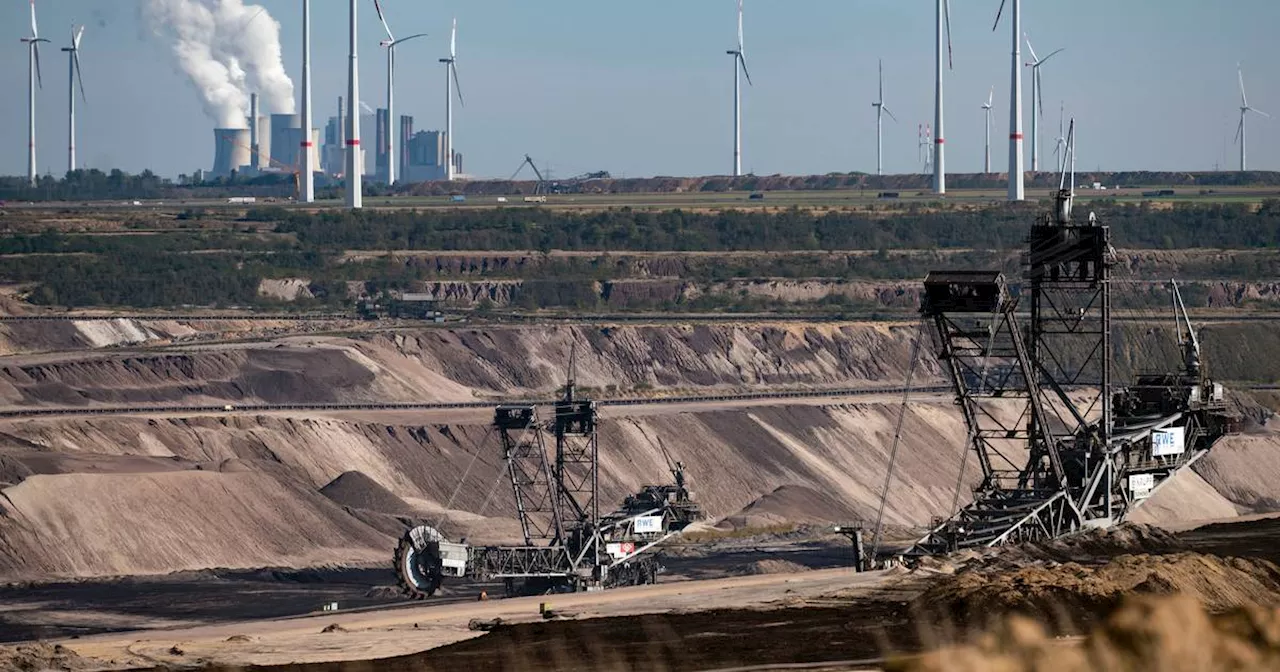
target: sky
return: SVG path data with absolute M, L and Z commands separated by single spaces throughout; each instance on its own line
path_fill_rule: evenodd
M 732 58 L 724 53 L 736 43 L 735 0 L 381 0 L 394 32 L 431 34 L 397 50 L 396 114 L 413 114 L 418 130 L 443 127 L 445 66 L 450 19 L 459 21 L 458 67 L 467 106 L 455 109 L 455 148 L 464 155 L 466 173 L 481 177 L 509 178 L 527 154 L 560 178 L 599 170 L 626 177 L 727 174 L 732 170 Z M 1061 103 L 1077 121 L 1079 170 L 1212 170 L 1238 167 L 1236 63 L 1243 64 L 1250 105 L 1279 117 L 1250 116 L 1248 139 L 1250 169 L 1280 169 L 1280 41 L 1273 36 L 1280 19 L 1277 0 L 1075 0 L 1068 2 L 1023 1 L 1023 27 L 1039 54 L 1066 49 L 1043 67 L 1042 168 L 1051 165 Z M 935 0 L 746 0 L 746 58 L 755 85 L 744 88 L 744 170 L 761 175 L 875 171 L 876 59 L 884 59 L 886 102 L 899 121 L 884 120 L 885 172 L 919 172 L 917 126 L 933 121 Z M 67 60 L 63 53 L 73 22 L 87 25 L 81 52 L 87 103 L 78 104 L 78 154 L 85 167 L 139 172 L 146 167 L 168 177 L 212 166 L 214 121 L 206 116 L 195 89 L 175 65 L 170 44 L 153 34 L 140 13 L 140 0 L 37 0 L 41 34 L 55 41 L 42 51 L 44 88 L 37 93 L 38 170 L 62 175 L 66 161 Z M 998 31 L 991 31 L 999 0 L 952 1 L 954 69 L 945 72 L 947 172 L 980 172 L 983 158 L 983 104 L 994 85 L 993 169 L 1007 167 L 1011 37 L 1007 13 Z M 27 57 L 21 38 L 29 25 L 27 0 L 2 0 L 0 22 L 11 38 L 1 75 L 0 174 L 25 174 Z M 346 89 L 348 2 L 312 0 L 315 126 L 322 127 Z M 360 0 L 361 99 L 378 108 L 386 99 L 386 62 L 372 0 Z M 285 66 L 301 93 L 300 0 L 255 0 L 281 23 Z M 1024 68 L 1024 123 L 1030 139 L 1030 76 Z

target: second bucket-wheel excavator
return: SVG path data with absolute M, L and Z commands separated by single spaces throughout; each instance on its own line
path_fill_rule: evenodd
M 655 548 L 703 516 L 687 487 L 684 467 L 664 452 L 672 477 L 671 483 L 645 486 L 614 511 L 601 515 L 599 501 L 599 451 L 597 406 L 593 400 L 577 397 L 572 365 L 562 397 L 554 403 L 554 417 L 549 424 L 540 422 L 536 404 L 503 405 L 496 408 L 492 427 L 497 431 L 523 537 L 523 545 L 476 547 L 449 541 L 436 529 L 425 524 L 406 531 L 395 553 L 395 568 L 402 589 L 413 599 L 424 599 L 434 594 L 445 577 L 464 577 L 482 581 L 503 580 L 508 596 L 564 592 L 653 583 L 660 569 Z M 554 457 L 549 460 L 544 438 L 549 433 L 555 438 Z

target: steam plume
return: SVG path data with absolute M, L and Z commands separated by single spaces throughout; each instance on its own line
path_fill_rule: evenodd
M 155 34 L 170 41 L 179 68 L 188 75 L 202 98 L 206 112 L 222 128 L 244 128 L 250 91 L 260 92 L 266 113 L 292 114 L 295 110 L 294 86 L 284 69 L 279 38 L 280 25 L 262 6 L 245 4 L 242 0 L 143 0 L 143 10 Z

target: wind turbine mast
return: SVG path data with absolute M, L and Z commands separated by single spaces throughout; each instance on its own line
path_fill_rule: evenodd
M 362 209 L 362 167 L 360 159 L 360 129 L 358 43 L 357 39 L 358 27 L 358 19 L 357 0 L 349 0 L 349 72 L 347 110 L 346 198 L 346 205 L 352 209 Z
M 316 164 L 315 155 L 316 150 L 311 132 L 313 122 L 312 115 L 311 47 L 311 33 L 310 0 L 302 0 L 303 46 L 302 95 L 301 103 L 303 136 L 301 141 L 302 163 L 300 190 L 300 200 L 305 203 L 311 203 L 315 201 L 314 182 L 314 173 Z
M 993 105 L 994 85 L 989 93 L 989 97 L 985 104 L 982 105 L 985 115 L 985 144 L 984 167 L 984 172 L 989 175 L 992 171 L 991 134 L 992 122 L 991 118 Z
M 35 8 L 35 0 L 30 0 L 31 36 L 20 40 L 28 45 L 29 65 L 28 99 L 29 113 L 29 135 L 28 176 L 29 184 L 34 187 L 37 183 L 37 166 L 35 124 L 36 114 L 36 89 L 38 85 L 42 89 L 42 78 L 40 73 L 38 44 L 49 40 L 39 37 Z
M 1009 177 L 1008 200 L 1017 202 L 1025 200 L 1022 111 L 1021 18 L 1021 0 L 1012 0 L 1011 24 L 1012 41 L 1010 119 L 1010 138 L 1008 171 Z M 1008 0 L 1002 0 L 993 28 L 993 32 L 998 28 L 999 22 Z
M 945 45 L 947 54 L 946 65 L 951 66 L 951 45 L 949 0 L 936 0 L 937 19 L 936 26 L 936 99 L 934 128 L 935 132 L 934 142 L 935 150 L 934 163 L 934 191 L 941 195 L 946 193 L 945 170 L 944 109 L 944 61 L 943 50 Z
M 743 0 L 738 0 L 738 16 L 737 49 L 725 52 L 734 57 L 734 170 L 733 175 L 737 177 L 742 175 L 742 129 L 741 96 L 740 75 L 745 76 L 749 85 L 752 85 L 744 54 Z
M 77 166 L 75 141 L 76 137 L 75 108 L 75 97 L 76 85 L 78 81 L 82 99 L 85 97 L 78 56 L 79 47 L 84 31 L 84 26 L 77 27 L 73 26 L 72 33 L 71 46 L 60 50 L 69 54 L 69 108 L 68 131 L 68 172 L 75 171 Z
M 446 172 L 446 181 L 452 181 L 456 180 L 456 166 L 453 137 L 453 90 L 456 84 L 459 103 L 465 107 L 457 72 L 456 62 L 457 20 L 455 16 L 452 26 L 449 57 L 439 61 L 446 65 L 446 134 L 445 138 Z

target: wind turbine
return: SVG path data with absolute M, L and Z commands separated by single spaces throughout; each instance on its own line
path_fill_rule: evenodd
M 934 189 L 937 194 L 946 194 L 945 172 L 944 99 L 943 71 L 944 26 L 945 22 L 945 45 L 947 53 L 947 65 L 952 66 L 949 0 L 937 0 L 936 5 L 937 20 L 936 25 L 936 100 L 934 129 L 935 133 L 934 143 L 935 149 L 934 164 Z
M 311 203 L 315 201 L 314 182 L 314 172 L 317 166 L 315 145 L 311 131 L 313 122 L 312 111 L 310 0 L 302 0 L 303 46 L 302 97 L 301 105 L 303 137 L 301 141 L 302 164 L 299 200 L 305 203 Z
M 86 101 L 78 56 L 79 48 L 85 27 L 80 25 L 77 29 L 73 25 L 71 46 L 60 50 L 69 54 L 69 106 L 68 149 L 69 153 L 68 172 L 76 170 L 76 157 L 75 140 L 76 136 L 75 113 L 75 90 L 78 81 L 82 100 Z
M 1240 147 L 1240 171 L 1243 172 L 1247 170 L 1247 158 L 1246 143 L 1247 139 L 1246 126 L 1246 117 L 1248 112 L 1254 112 L 1270 119 L 1270 115 L 1260 110 L 1251 107 L 1248 103 L 1244 85 L 1242 70 L 1238 63 L 1238 75 L 1241 95 L 1240 120 L 1236 136 L 1236 142 L 1238 142 Z
M 453 144 L 453 90 L 456 84 L 457 94 L 460 105 L 465 106 L 456 67 L 457 20 L 455 16 L 452 26 L 449 57 L 439 61 L 446 65 L 446 123 L 445 154 L 447 162 L 446 171 L 446 180 L 452 182 L 455 178 L 455 166 Z
M 741 123 L 742 119 L 741 108 L 740 66 L 741 74 L 745 76 L 749 85 L 753 85 L 751 81 L 744 54 L 743 5 L 743 0 L 738 0 L 738 35 L 737 49 L 725 52 L 734 57 L 734 177 L 742 176 L 742 140 Z
M 1064 152 L 1067 142 L 1064 123 L 1065 117 L 1065 104 L 1060 102 L 1060 124 L 1058 137 L 1056 140 L 1056 146 L 1054 154 L 1058 161 L 1058 165 L 1061 166 L 1065 156 Z
M 1027 46 L 1032 59 L 1026 66 L 1032 68 L 1032 118 L 1031 122 L 1032 132 L 1031 140 L 1032 148 L 1032 172 L 1039 172 L 1039 152 L 1038 123 L 1043 114 L 1042 81 L 1040 70 L 1041 66 L 1058 53 L 1062 52 L 1065 48 L 1060 48 L 1042 59 L 1038 58 L 1031 43 L 1027 37 Z
M 1013 0 L 1011 21 L 1013 50 L 1011 62 L 1010 137 L 1008 171 L 1009 177 L 1008 200 L 1013 201 L 1021 201 L 1025 199 L 1023 149 L 1022 114 L 1021 35 L 1021 0 Z M 998 28 L 1007 0 L 1002 0 L 993 28 L 993 32 Z
M 362 174 L 360 138 L 359 78 L 357 33 L 358 21 L 357 0 L 349 0 L 349 74 L 347 103 L 346 166 L 346 205 L 352 209 L 362 209 Z
M 985 113 L 985 151 L 984 172 L 988 174 L 992 173 L 991 158 L 991 137 L 992 119 L 991 119 L 993 104 L 994 86 L 990 89 L 988 101 L 981 106 Z
M 29 57 L 29 83 L 28 92 L 29 114 L 29 148 L 28 177 L 30 185 L 34 187 L 37 182 L 36 138 L 35 133 L 36 103 L 35 97 L 37 85 L 42 89 L 42 77 L 40 72 L 38 44 L 49 40 L 39 37 L 35 8 L 35 0 L 30 0 L 31 30 L 31 37 L 20 38 L 28 45 Z
M 396 143 L 395 138 L 397 134 L 393 129 L 395 125 L 394 106 L 394 86 L 395 48 L 405 42 L 426 36 L 426 34 L 417 34 L 402 38 L 396 39 L 390 29 L 378 0 L 374 0 L 375 9 L 388 38 L 381 41 L 379 45 L 387 49 L 387 122 L 386 126 L 387 146 L 387 185 L 394 185 L 397 177 Z
M 883 175 L 882 156 L 882 120 L 883 114 L 888 114 L 892 120 L 896 123 L 897 119 L 887 107 L 884 100 L 883 67 L 882 59 L 879 63 L 879 99 L 871 105 L 876 108 L 877 112 L 877 175 Z

